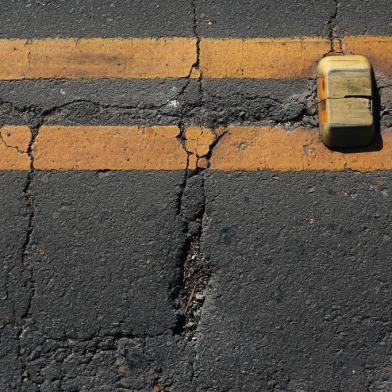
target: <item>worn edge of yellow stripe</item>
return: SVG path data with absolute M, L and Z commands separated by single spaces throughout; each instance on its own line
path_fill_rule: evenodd
M 132 170 L 180 170 L 202 168 L 217 171 L 250 171 L 267 170 L 284 172 L 289 171 L 340 171 L 349 170 L 365 172 L 387 170 L 392 170 L 392 128 L 382 132 L 383 146 L 379 151 L 369 151 L 345 153 L 330 150 L 321 143 L 317 130 L 301 128 L 290 130 L 278 127 L 246 126 L 231 125 L 226 128 L 213 129 L 191 126 L 185 130 L 182 141 L 179 137 L 181 132 L 179 126 L 42 126 L 31 148 L 32 133 L 27 126 L 5 126 L 0 129 L 0 171 L 27 171 L 33 168 L 37 170 L 61 171 Z
M 204 79 L 293 79 L 315 77 L 317 62 L 332 51 L 330 39 L 319 37 L 243 38 L 200 38 L 199 71 L 195 67 L 197 60 L 197 39 L 189 37 L 165 37 L 163 38 L 82 38 L 0 39 L 0 80 L 45 79 L 60 79 L 81 80 L 111 78 L 126 79 L 145 79 L 198 78 L 201 71 Z M 341 39 L 342 53 L 366 55 L 371 61 L 376 71 L 388 76 L 392 76 L 392 36 L 372 36 L 346 36 Z

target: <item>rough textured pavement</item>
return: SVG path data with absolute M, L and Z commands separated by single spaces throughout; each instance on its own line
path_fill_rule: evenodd
M 226 173 L 209 171 L 51 172 L 35 171 L 0 173 L 0 244 L 2 271 L 0 278 L 0 391 L 79 391 L 161 391 L 386 392 L 392 390 L 391 337 L 391 173 Z M 388 0 L 269 1 L 243 0 L 237 2 L 197 0 L 146 1 L 114 0 L 9 0 L 0 2 L 0 38 L 87 37 L 239 37 L 320 36 L 332 38 L 348 34 L 392 34 L 392 16 Z M 233 123 L 317 126 L 315 80 L 206 80 L 202 78 L 161 80 L 29 80 L 0 82 L 0 124 L 28 124 L 35 138 L 41 124 L 161 124 L 218 126 Z M 389 78 L 377 80 L 381 101 L 381 126 L 392 126 L 392 92 Z M 187 302 L 193 287 L 198 288 L 195 300 L 188 306 Z
M 161 1 L 157 0 L 142 1 L 138 0 L 50 0 L 11 0 L 0 3 L 0 13 L 4 16 L 1 31 L 1 37 L 25 37 L 32 38 L 56 36 L 69 37 L 88 37 L 157 36 L 190 36 L 193 32 L 193 11 L 191 2 L 184 0 Z
M 207 196 L 206 204 L 209 226 L 204 239 L 204 252 L 213 261 L 214 271 L 199 330 L 200 337 L 196 349 L 198 357 L 196 374 L 201 390 L 244 391 L 272 390 L 277 391 L 386 391 L 392 389 L 392 381 L 389 368 L 391 345 L 390 323 L 391 307 L 390 297 L 392 268 L 389 262 L 392 253 L 390 200 L 391 190 L 391 177 L 389 173 L 370 175 L 354 174 L 268 173 L 208 173 L 206 181 Z

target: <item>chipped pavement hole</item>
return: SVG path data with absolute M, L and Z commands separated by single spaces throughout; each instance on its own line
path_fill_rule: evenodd
M 179 299 L 182 313 L 185 319 L 184 324 L 185 337 L 189 340 L 193 339 L 193 335 L 200 320 L 202 307 L 205 299 L 205 289 L 207 288 L 211 273 L 211 264 L 204 256 L 201 250 L 200 238 L 194 235 L 190 242 L 189 248 L 184 265 L 183 279 L 184 285 L 179 294 Z

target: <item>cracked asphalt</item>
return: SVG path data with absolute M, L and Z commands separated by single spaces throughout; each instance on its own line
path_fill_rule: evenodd
M 0 172 L 0 247 L 3 267 L 0 277 L 0 391 L 53 392 L 165 391 L 392 392 L 391 265 L 392 250 L 391 173 L 319 172 L 278 173 L 269 171 L 224 173 L 205 169 L 162 171 L 46 171 L 33 168 L 32 146 L 43 124 L 76 125 L 179 125 L 183 136 L 186 125 L 216 127 L 234 123 L 316 127 L 318 123 L 315 80 L 250 80 L 206 79 L 201 77 L 159 80 L 24 80 L 0 81 L 0 124 L 29 125 L 33 135 L 29 146 L 30 172 Z M 121 0 L 7 0 L 0 2 L 0 38 L 91 37 L 241 37 L 319 36 L 333 39 L 352 34 L 392 35 L 392 12 L 387 0 L 289 0 L 244 0 L 233 2 L 218 0 Z M 380 127 L 392 127 L 392 84 L 388 77 L 376 79 L 380 98 Z M 215 144 L 211 145 L 206 159 L 211 158 Z

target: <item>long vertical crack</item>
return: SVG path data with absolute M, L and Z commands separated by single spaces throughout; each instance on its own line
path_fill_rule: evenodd
M 193 12 L 193 32 L 194 36 L 196 39 L 196 62 L 194 68 L 198 71 L 199 75 L 198 77 L 199 91 L 200 102 L 199 103 L 199 107 L 202 108 L 203 104 L 203 72 L 201 68 L 201 38 L 198 32 L 198 25 L 196 0 L 192 0 L 191 3 L 192 8 Z
M 179 273 L 177 277 L 173 298 L 173 302 L 178 314 L 177 323 L 173 333 L 183 338 L 185 342 L 192 342 L 197 340 L 197 328 L 201 319 L 206 294 L 213 271 L 213 267 L 210 261 L 203 252 L 203 243 L 209 224 L 206 208 L 206 175 L 214 149 L 222 137 L 226 134 L 227 130 L 223 129 L 194 128 L 188 129 L 184 127 L 181 132 L 183 146 L 187 154 L 187 160 L 186 177 L 184 183 L 184 187 L 181 191 L 179 201 L 179 215 L 183 222 L 186 230 L 184 244 L 181 255 Z M 197 351 L 192 344 L 192 355 L 188 359 L 191 366 L 191 382 L 193 382 L 196 369 Z M 201 158 L 197 154 L 202 154 Z
M 28 279 L 25 287 L 29 290 L 29 295 L 25 310 L 21 318 L 21 326 L 18 334 L 19 344 L 19 356 L 22 366 L 22 378 L 26 376 L 26 366 L 21 350 L 21 340 L 25 327 L 25 322 L 31 318 L 31 311 L 32 301 L 35 294 L 35 281 L 31 263 L 31 257 L 32 258 L 30 250 L 34 225 L 35 211 L 35 203 L 33 195 L 31 191 L 31 186 L 35 171 L 34 164 L 33 146 L 37 137 L 39 129 L 39 126 L 31 127 L 31 137 L 27 152 L 30 159 L 30 168 L 28 173 L 23 191 L 24 197 L 26 201 L 27 212 L 28 216 L 27 227 L 21 253 L 22 263 L 23 268 L 28 272 Z
M 206 201 L 205 178 L 206 170 L 208 169 L 214 148 L 227 130 L 221 129 L 212 129 L 200 127 L 191 127 L 187 128 L 183 126 L 180 138 L 182 144 L 187 154 L 187 164 L 184 180 L 177 198 L 177 213 L 183 223 L 185 236 L 184 245 L 177 264 L 178 268 L 175 284 L 171 291 L 171 297 L 178 314 L 178 321 L 173 332 L 177 335 L 183 336 L 186 340 L 192 340 L 194 336 L 200 319 L 206 291 L 212 271 L 210 262 L 203 253 L 202 244 L 208 225 L 208 217 L 206 213 Z
M 176 280 L 171 290 L 171 296 L 178 315 L 176 326 L 173 330 L 174 334 L 188 337 L 190 339 L 196 328 L 202 304 L 204 299 L 203 292 L 207 285 L 211 271 L 207 261 L 201 252 L 201 240 L 206 219 L 205 213 L 204 168 L 198 168 L 195 151 L 189 151 L 187 144 L 187 131 L 183 116 L 178 123 L 181 130 L 179 140 L 187 154 L 187 162 L 184 177 L 177 200 L 177 213 L 184 224 L 185 238 L 182 250 L 179 257 Z M 199 96 L 198 108 L 199 112 L 203 106 L 202 72 L 200 65 L 200 37 L 198 33 L 198 25 L 196 0 L 191 0 L 191 7 L 193 14 L 193 32 L 196 42 L 196 59 L 189 74 L 189 78 L 197 76 Z M 196 202 L 197 208 L 191 208 Z
M 22 248 L 22 261 L 23 265 L 26 269 L 30 271 L 31 293 L 27 307 L 25 312 L 22 318 L 28 318 L 30 314 L 31 302 L 33 295 L 34 297 L 35 289 L 33 274 L 31 268 L 31 255 L 29 249 L 31 244 L 33 229 L 33 224 L 35 212 L 35 205 L 33 196 L 30 189 L 34 174 L 35 171 L 34 164 L 33 146 L 37 137 L 39 128 L 35 127 L 31 128 L 31 132 L 32 136 L 29 144 L 27 152 L 30 159 L 30 168 L 27 177 L 25 185 L 23 191 L 27 206 L 28 220 L 27 228 L 24 242 Z
M 178 93 L 178 97 L 179 96 L 183 95 L 189 86 L 192 80 L 197 80 L 199 93 L 198 103 L 193 107 L 199 111 L 202 107 L 203 101 L 202 78 L 202 71 L 200 65 L 200 37 L 197 30 L 197 17 L 196 0 L 191 0 L 191 7 L 193 15 L 193 21 L 192 32 L 195 39 L 195 52 L 196 56 L 195 61 L 192 65 L 186 78 L 186 82 L 183 86 Z M 180 116 L 180 123 L 186 117 L 187 113 L 182 112 Z M 161 107 L 162 107 L 168 103 L 166 101 Z
M 177 212 L 184 224 L 185 230 L 185 239 L 179 262 L 179 269 L 174 287 L 171 291 L 174 304 L 179 313 L 177 323 L 172 333 L 185 337 L 188 340 L 192 340 L 199 322 L 204 299 L 204 292 L 207 287 L 212 272 L 209 260 L 202 253 L 202 241 L 208 225 L 208 218 L 206 214 L 205 171 L 209 167 L 212 150 L 225 131 L 198 127 L 193 128 L 194 133 L 189 134 L 190 129 L 186 127 L 185 119 L 183 116 L 178 124 L 181 130 L 179 140 L 187 154 L 187 162 L 184 179 L 178 197 Z M 203 105 L 203 75 L 201 67 L 201 38 L 198 32 L 197 0 L 190 0 L 193 13 L 193 34 L 196 40 L 196 61 L 193 65 L 190 75 L 198 75 L 199 99 L 198 109 L 199 113 L 199 123 L 203 123 L 202 115 Z

